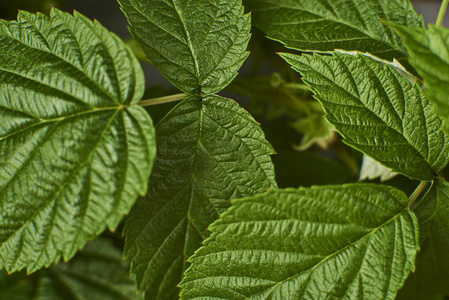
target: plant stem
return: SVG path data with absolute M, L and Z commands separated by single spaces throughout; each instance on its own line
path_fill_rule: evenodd
M 190 95 L 185 93 L 179 93 L 181 94 L 176 94 L 168 96 L 143 100 L 137 103 L 139 105 L 144 107 L 147 106 L 155 105 L 173 102 L 179 101 L 184 99 Z
M 409 200 L 408 208 L 410 209 L 411 207 L 419 197 L 422 193 L 425 189 L 426 190 L 431 182 L 429 181 L 421 181 L 412 194 L 410 195 Z
M 437 20 L 435 25 L 438 26 L 442 26 L 442 25 L 447 8 L 449 4 L 449 0 L 443 0 L 440 8 Z

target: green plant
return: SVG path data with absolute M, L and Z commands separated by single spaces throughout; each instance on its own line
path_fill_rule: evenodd
M 245 14 L 241 0 L 118 0 L 130 24 L 130 30 L 151 63 L 182 93 L 160 96 L 156 89 L 145 90 L 145 82 L 140 64 L 131 49 L 115 35 L 78 13 L 70 14 L 53 9 L 48 16 L 20 11 L 17 21 L 0 21 L 0 266 L 13 275 L 0 274 L 0 296 L 21 299 L 140 299 L 128 277 L 127 264 L 117 261 L 117 250 L 103 239 L 89 243 L 83 251 L 75 253 L 106 229 L 115 230 L 129 212 L 123 231 L 126 238 L 124 253 L 145 299 L 255 299 L 443 299 L 449 292 L 449 223 L 449 184 L 443 177 L 449 158 L 449 137 L 442 125 L 447 124 L 449 101 L 449 30 L 440 26 L 448 0 L 444 0 L 437 26 L 426 26 L 407 0 L 375 0 L 361 1 L 249 0 L 244 2 L 253 13 L 253 22 L 271 39 L 279 41 L 292 50 L 280 56 L 302 75 L 302 82 L 286 69 L 267 78 L 259 75 L 232 82 L 246 58 L 251 26 L 251 14 Z M 358 172 L 359 155 L 343 148 L 332 128 L 339 132 L 346 144 L 401 175 L 394 181 L 278 189 L 269 139 L 278 146 L 276 125 L 266 131 L 267 139 L 255 119 L 234 101 L 216 94 L 226 89 L 252 97 L 250 110 L 272 122 L 283 122 L 289 130 L 304 133 L 300 151 L 315 145 L 334 148 L 349 175 Z M 337 172 L 339 163 L 309 156 L 305 159 L 316 161 L 320 173 Z M 150 115 L 159 119 L 157 105 L 179 101 L 154 127 Z M 315 183 L 329 183 L 336 179 L 322 177 Z M 268 41 L 257 38 L 251 48 Z M 290 163 L 294 161 L 291 150 L 285 150 Z M 70 263 L 50 266 L 62 258 Z M 323 107 L 317 106 L 305 84 Z M 259 52 L 258 61 L 270 53 Z M 154 96 L 142 101 L 144 93 Z M 266 61 L 279 63 L 270 56 Z M 21 274 L 24 269 L 33 276 Z

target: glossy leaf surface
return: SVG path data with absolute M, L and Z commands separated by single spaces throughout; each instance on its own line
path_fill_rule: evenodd
M 368 52 L 376 56 L 391 61 L 394 57 L 408 68 L 411 69 L 407 61 L 408 54 L 398 35 L 390 28 L 380 21 L 388 21 L 407 26 L 425 27 L 422 17 L 419 17 L 409 0 L 327 0 L 319 1 L 297 0 L 248 0 L 249 8 L 254 11 L 254 23 L 271 38 L 280 41 L 290 48 L 306 51 L 327 52 L 339 49 L 350 51 Z
M 277 190 L 253 197 L 233 201 L 233 206 L 217 221 L 210 228 L 213 234 L 190 260 L 192 264 L 181 285 L 182 289 L 181 299 L 364 299 L 393 299 L 407 276 L 414 268 L 414 258 L 418 248 L 417 220 L 414 214 L 407 209 L 408 199 L 401 191 L 391 187 L 363 184 Z
M 449 38 L 449 29 L 430 25 L 428 29 L 420 28 L 408 28 L 400 26 L 394 26 L 403 37 L 403 41 L 409 50 L 411 58 L 410 62 L 423 78 L 426 87 L 425 91 L 426 95 L 430 101 L 435 104 L 436 108 L 435 113 L 443 119 L 446 130 L 449 130 Z
M 421 88 L 416 84 L 411 82 L 389 65 L 384 65 L 363 55 L 349 55 L 335 52 L 332 56 L 283 54 L 283 56 L 303 77 L 304 82 L 308 85 L 325 109 L 327 118 L 344 137 L 344 142 L 368 155 L 397 172 L 418 180 L 429 180 L 435 177 L 440 170 L 445 167 L 449 159 L 449 136 L 445 134 L 441 128 L 441 120 L 435 116 L 432 105 L 427 101 Z
M 129 210 L 139 195 L 145 194 L 155 152 L 155 137 L 151 119 L 144 109 L 134 104 L 141 99 L 144 88 L 144 80 L 140 65 L 131 52 L 118 37 L 108 31 L 97 22 L 93 22 L 76 12 L 72 15 L 53 9 L 50 17 L 20 11 L 17 22 L 0 21 L 0 247 L 0 265 L 11 272 L 26 268 L 31 273 L 62 258 L 68 260 L 90 239 L 94 238 L 107 228 L 114 229 Z
M 253 118 L 232 100 L 214 96 L 208 96 L 203 99 L 197 96 L 191 96 L 176 107 L 157 125 L 157 138 L 158 152 L 150 182 L 149 191 L 146 197 L 138 200 L 129 217 L 124 232 L 127 237 L 126 257 L 132 261 L 132 270 L 137 276 L 139 288 L 146 291 L 146 299 L 175 299 L 179 291 L 176 287 L 180 281 L 187 265 L 186 261 L 209 235 L 206 229 L 222 213 L 229 207 L 231 199 L 257 194 L 276 187 L 274 171 L 270 156 L 274 152 L 260 128 Z
M 159 71 L 163 74 L 177 87 L 187 93 L 215 93 L 221 90 L 233 80 L 248 55 L 245 51 L 250 37 L 249 33 L 251 24 L 249 15 L 243 15 L 242 0 L 198 0 L 194 1 L 184 0 L 119 0 L 131 26 L 130 30 L 134 37 L 139 41 L 148 57 Z

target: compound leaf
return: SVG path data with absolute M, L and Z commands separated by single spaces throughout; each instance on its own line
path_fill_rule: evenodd
M 265 139 L 262 131 L 250 114 L 245 111 L 232 100 L 214 96 L 191 96 L 178 105 L 157 126 L 157 138 L 158 152 L 147 196 L 137 201 L 130 214 L 124 232 L 127 237 L 125 256 L 132 261 L 132 270 L 137 276 L 139 288 L 146 291 L 146 299 L 175 299 L 179 292 L 176 286 L 180 282 L 187 265 L 186 261 L 200 246 L 202 242 L 209 234 L 205 229 L 228 208 L 230 199 L 254 195 L 276 187 L 274 169 L 269 155 L 274 152 L 271 146 Z
M 388 21 L 407 26 L 425 27 L 423 19 L 417 14 L 409 0 L 324 0 L 320 1 L 298 0 L 248 0 L 249 6 L 254 12 L 254 23 L 271 38 L 282 42 L 289 48 L 306 51 L 327 52 L 339 49 L 350 51 L 368 52 L 383 59 L 392 61 L 394 57 L 410 70 L 411 68 L 407 61 L 408 55 L 406 48 L 402 44 L 398 35 L 380 20 Z
M 193 94 L 201 92 L 207 94 L 220 91 L 232 81 L 248 55 L 245 51 L 250 37 L 250 30 L 251 24 L 249 15 L 244 15 L 241 0 L 198 0 L 194 1 L 184 0 L 118 0 L 131 25 L 130 31 L 141 44 L 146 54 L 156 68 L 177 87 L 185 92 Z
M 60 263 L 52 266 L 48 269 L 43 269 L 29 276 L 23 273 L 17 273 L 9 276 L 3 271 L 0 272 L 0 299 L 17 300 L 45 299 L 58 300 L 135 300 L 142 299 L 142 295 L 137 295 L 137 292 L 134 281 L 129 275 L 129 265 L 123 261 L 121 252 L 106 240 L 101 238 L 87 244 L 85 248 L 80 252 L 68 263 Z
M 57 261 L 61 256 L 68 261 L 81 246 L 107 228 L 114 229 L 134 203 L 138 196 L 146 193 L 148 181 L 155 154 L 155 135 L 151 119 L 144 109 L 133 104 L 139 101 L 144 90 L 144 79 L 140 65 L 131 52 L 118 37 L 108 31 L 97 22 L 93 22 L 76 12 L 72 15 L 53 9 L 50 16 L 20 12 L 17 22 L 0 21 L 0 229 L 0 266 L 5 266 L 9 273 L 26 268 L 31 272 Z
M 426 86 L 425 93 L 428 98 L 436 107 L 435 112 L 443 119 L 446 130 L 449 131 L 449 38 L 449 29 L 432 25 L 427 29 L 421 28 L 408 28 L 401 26 L 394 25 L 394 27 L 403 38 L 403 42 L 407 47 L 410 53 L 411 58 L 410 62 L 422 77 Z
M 437 179 L 434 183 L 431 189 L 414 210 L 418 219 L 420 231 L 420 239 L 421 249 L 417 256 L 416 265 L 416 271 L 406 281 L 403 288 L 398 295 L 398 299 L 416 300 L 425 299 L 443 299 L 445 295 L 449 294 L 449 187 L 449 183 L 441 179 Z
M 365 299 L 393 299 L 407 276 L 414 268 L 414 258 L 418 248 L 418 225 L 415 215 L 407 208 L 408 198 L 400 191 L 392 187 L 364 184 L 277 190 L 253 197 L 233 201 L 233 206 L 217 221 L 211 226 L 212 235 L 189 261 L 192 263 L 182 283 L 181 299 Z
M 427 101 L 421 88 L 416 84 L 411 82 L 387 64 L 383 65 L 363 55 L 351 55 L 336 52 L 331 56 L 286 54 L 282 55 L 303 77 L 304 82 L 309 86 L 326 111 L 327 118 L 344 137 L 344 142 L 368 155 L 397 172 L 418 180 L 431 180 L 441 169 L 445 167 L 449 159 L 449 138 L 441 128 L 441 120 L 434 114 L 432 105 Z

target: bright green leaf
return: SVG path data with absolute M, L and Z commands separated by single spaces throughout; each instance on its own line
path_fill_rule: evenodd
M 144 109 L 133 104 L 139 101 L 144 90 L 144 79 L 140 65 L 131 52 L 118 37 L 108 31 L 97 22 L 92 22 L 78 13 L 72 15 L 53 9 L 50 17 L 20 12 L 17 22 L 0 21 L 0 257 L 0 266 L 4 266 L 11 272 L 26 268 L 31 272 L 57 261 L 61 256 L 67 260 L 90 239 L 95 237 L 107 228 L 114 229 L 133 205 L 138 196 L 146 193 L 149 176 L 155 154 L 155 137 L 151 119 Z
M 403 38 L 403 42 L 407 47 L 410 53 L 411 58 L 410 62 L 413 66 L 424 79 L 424 83 L 426 87 L 425 92 L 429 100 L 436 105 L 436 113 L 443 119 L 446 129 L 449 130 L 449 29 L 430 25 L 428 29 L 420 28 L 408 28 L 398 25 L 394 26 Z
M 341 186 L 329 186 L 271 191 L 254 197 L 232 201 L 234 205 L 209 229 L 214 233 L 190 260 L 191 265 L 182 284 L 181 299 L 311 299 L 361 299 L 365 300 L 392 299 L 414 266 L 414 258 L 418 248 L 418 225 L 415 215 L 407 209 L 408 197 L 396 188 L 378 185 L 353 184 Z
M 187 93 L 214 93 L 220 91 L 233 80 L 242 64 L 249 54 L 245 52 L 250 36 L 249 32 L 251 24 L 249 15 L 243 15 L 243 8 L 240 0 L 198 0 L 194 1 L 184 0 L 119 0 L 126 15 L 131 25 L 130 31 L 141 44 L 147 56 L 158 70 L 163 74 L 177 87 Z
M 424 94 L 419 86 L 398 73 L 395 69 L 387 64 L 383 65 L 363 55 L 351 55 L 335 52 L 332 56 L 283 54 L 283 57 L 303 76 L 303 80 L 311 89 L 324 108 L 328 119 L 344 137 L 344 142 L 368 155 L 397 172 L 421 180 L 430 180 L 446 165 L 449 159 L 449 137 L 442 131 L 440 119 L 435 116 L 432 105 L 425 99 Z
M 394 31 L 380 21 L 388 21 L 403 25 L 425 27 L 423 19 L 417 14 L 409 0 L 327 0 L 321 1 L 299 0 L 248 0 L 249 6 L 254 12 L 254 23 L 271 38 L 282 42 L 289 48 L 306 51 L 328 52 L 338 49 L 353 51 L 368 52 L 376 56 L 390 61 L 396 59 L 409 69 L 411 68 L 407 61 L 407 51 Z
M 449 183 L 441 179 L 436 180 L 431 189 L 421 201 L 419 205 L 414 209 L 419 221 L 421 248 L 418 254 L 416 264 L 416 272 L 409 277 L 406 282 L 403 289 L 399 292 L 398 296 L 400 300 L 443 299 L 445 295 L 449 294 L 449 193 Z
M 23 273 L 17 273 L 9 276 L 3 271 L 0 272 L 0 299 L 11 300 L 26 300 L 37 299 L 60 300 L 132 300 L 143 299 L 142 295 L 137 295 L 137 291 L 133 280 L 129 275 L 129 265 L 122 260 L 122 253 L 117 248 L 113 246 L 106 240 L 102 239 L 98 239 L 90 243 L 68 263 L 60 263 L 52 266 L 48 269 L 43 269 L 30 276 Z
M 187 266 L 186 260 L 199 248 L 202 242 L 209 234 L 205 229 L 228 208 L 230 199 L 254 195 L 276 187 L 273 165 L 269 155 L 274 152 L 260 128 L 253 118 L 232 100 L 214 96 L 208 96 L 203 99 L 197 96 L 191 96 L 176 107 L 157 125 L 157 138 L 158 152 L 150 182 L 149 191 L 146 197 L 138 200 L 131 212 L 124 231 L 127 238 L 125 255 L 132 261 L 132 270 L 137 276 L 139 288 L 146 291 L 146 299 L 174 299 L 179 292 L 176 286 L 180 281 Z

